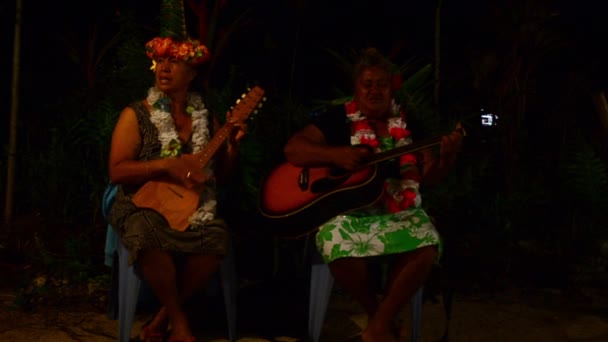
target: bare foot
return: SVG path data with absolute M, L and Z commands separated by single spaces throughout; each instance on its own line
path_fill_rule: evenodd
M 162 341 L 167 330 L 168 322 L 167 315 L 164 307 L 159 310 L 152 320 L 143 326 L 139 336 L 140 340 L 145 341 Z
M 187 316 L 182 312 L 178 312 L 171 320 L 171 336 L 170 341 L 189 341 L 192 336 L 192 332 L 190 328 Z

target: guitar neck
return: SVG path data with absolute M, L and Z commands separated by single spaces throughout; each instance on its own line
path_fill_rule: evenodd
M 260 101 L 266 100 L 263 97 L 264 91 L 261 87 L 256 86 L 237 100 L 237 104 L 232 111 L 232 117 L 239 118 L 243 120 L 248 118 L 255 108 L 261 106 Z M 203 151 L 199 152 L 199 159 L 203 167 L 208 164 L 208 163 L 223 143 L 229 136 L 235 128 L 235 124 L 229 121 L 227 121 L 224 125 L 213 137 Z
M 388 160 L 404 154 L 416 152 L 436 145 L 440 144 L 442 137 L 436 137 L 423 140 L 407 145 L 399 147 L 386 151 L 378 153 L 373 156 L 372 160 L 368 162 L 365 166 L 370 166 L 373 164 Z
M 422 140 L 418 141 L 408 145 L 403 146 L 386 151 L 375 154 L 371 160 L 365 166 L 370 166 L 376 163 L 392 159 L 393 158 L 404 154 L 416 152 L 433 146 L 438 145 L 441 143 L 443 136 L 439 136 L 435 137 Z M 463 136 L 466 136 L 466 131 L 462 128 L 455 130 Z
M 212 139 L 201 153 L 200 157 L 200 161 L 203 167 L 207 165 L 210 160 L 221 146 L 226 139 L 227 139 L 234 128 L 234 124 L 227 122 L 214 136 Z

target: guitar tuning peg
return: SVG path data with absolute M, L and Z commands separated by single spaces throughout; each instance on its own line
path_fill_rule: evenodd
M 258 103 L 257 107 L 260 108 L 262 108 L 263 104 L 262 103 Z
M 251 88 L 249 87 L 247 87 L 247 91 L 251 91 Z
M 258 114 L 258 110 L 254 110 L 253 112 L 254 114 Z
M 263 96 L 262 101 L 266 101 L 267 99 L 268 98 L 264 97 Z
M 240 103 L 241 99 L 237 99 L 236 102 L 238 105 Z
M 241 97 L 241 98 L 245 98 L 246 96 L 246 94 L 242 94 Z

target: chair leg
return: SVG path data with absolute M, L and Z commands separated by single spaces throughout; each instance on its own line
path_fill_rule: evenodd
M 331 296 L 334 280 L 330 272 L 329 267 L 325 264 L 313 264 L 311 272 L 310 294 L 309 301 L 309 311 L 308 334 L 312 341 L 318 342 L 320 337 L 329 300 Z
M 122 342 L 129 342 L 135 314 L 141 282 L 134 269 L 134 266 L 128 264 L 128 250 L 120 243 L 118 247 L 119 267 L 119 290 L 118 299 L 119 341 Z
M 236 304 L 237 280 L 235 263 L 233 251 L 230 251 L 223 260 L 220 266 L 220 273 L 227 319 L 229 339 L 232 342 L 237 341 L 236 320 Z
M 412 298 L 412 342 L 417 342 L 419 338 L 422 312 L 423 300 L 423 287 L 420 287 L 416 292 Z

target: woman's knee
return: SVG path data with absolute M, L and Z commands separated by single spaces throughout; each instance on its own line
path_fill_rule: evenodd
M 431 245 L 429 246 L 424 246 L 417 250 L 417 254 L 416 259 L 420 260 L 431 265 L 435 263 L 439 255 L 438 248 L 436 245 Z
M 401 256 L 395 263 L 398 269 L 406 265 L 410 264 L 414 264 L 425 265 L 430 267 L 436 262 L 438 255 L 438 251 L 437 246 L 433 245 L 429 246 L 425 246 L 415 250 L 402 254 Z

